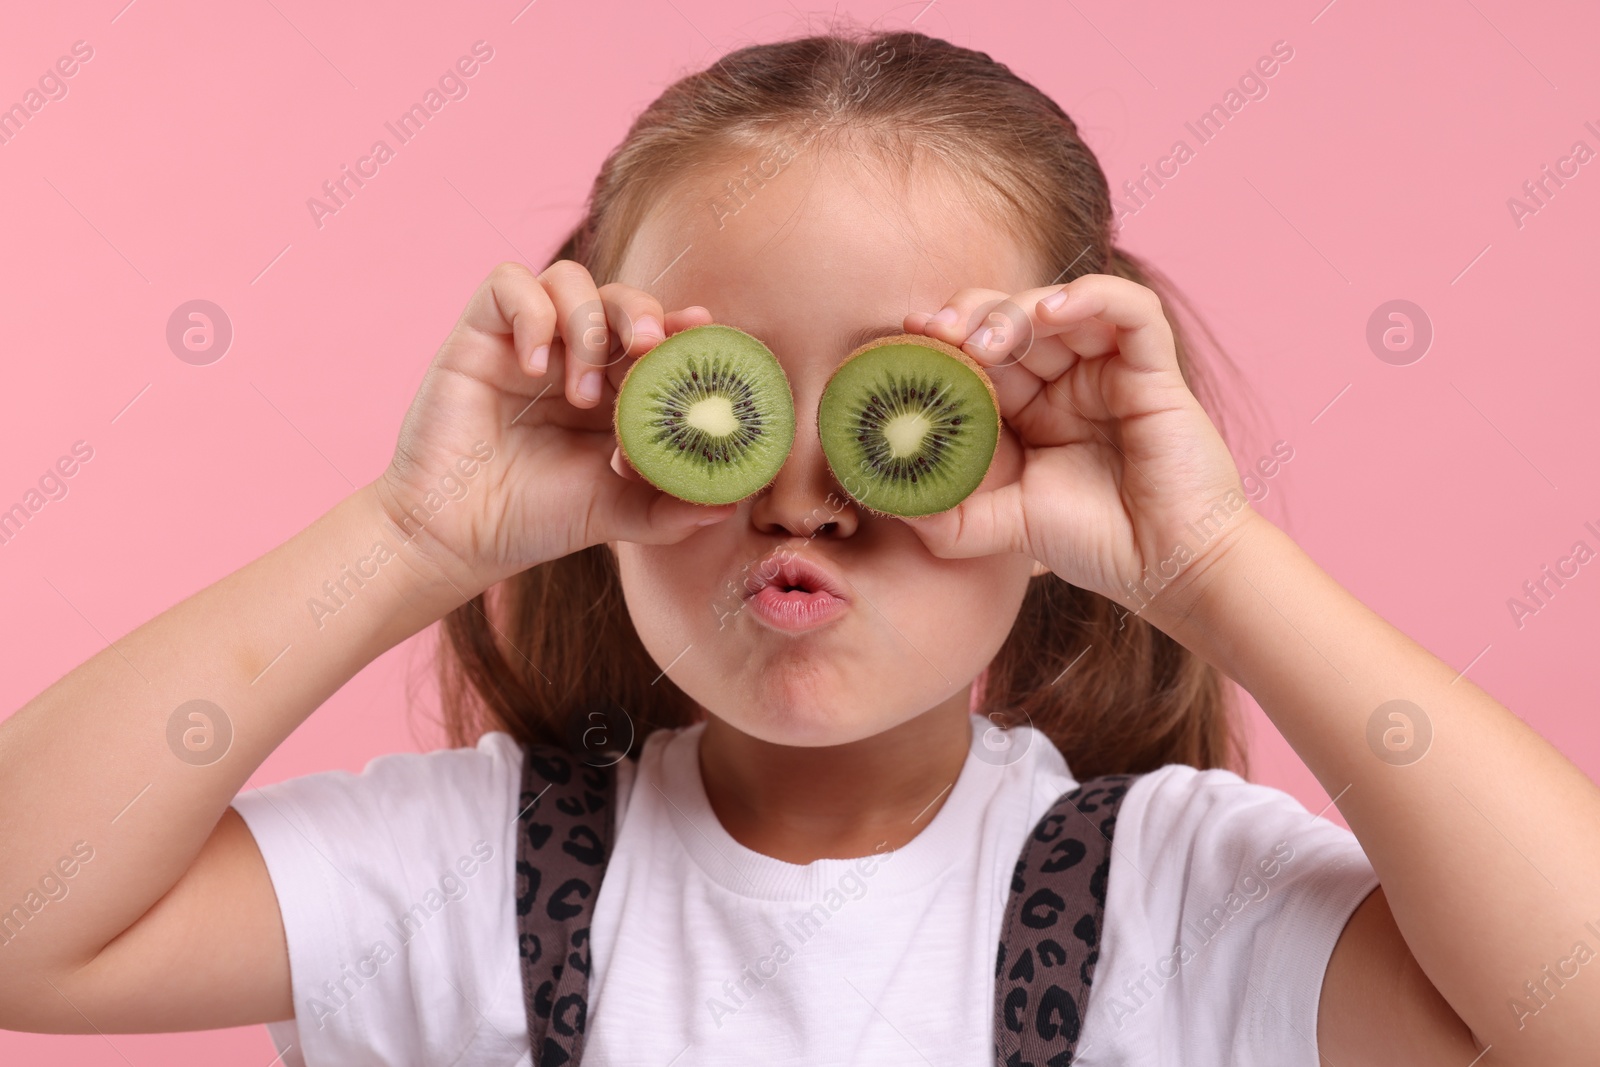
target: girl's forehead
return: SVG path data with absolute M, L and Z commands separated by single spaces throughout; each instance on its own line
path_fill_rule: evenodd
M 877 161 L 816 149 L 798 153 L 781 167 L 761 164 L 761 154 L 712 167 L 681 180 L 647 212 L 626 248 L 617 280 L 655 294 L 668 310 L 700 303 L 721 321 L 795 320 L 830 329 L 844 321 L 851 330 L 879 322 L 898 322 L 908 311 L 933 311 L 960 289 L 974 287 L 1012 292 L 1035 284 L 1034 256 L 978 207 L 969 189 L 941 166 L 903 175 Z

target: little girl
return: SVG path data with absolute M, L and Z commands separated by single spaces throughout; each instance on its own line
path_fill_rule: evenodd
M 506 263 L 478 288 L 423 379 L 388 469 L 278 548 L 138 628 L 46 690 L 0 727 L 0 1026 L 50 1032 L 164 1031 L 269 1023 L 284 1064 L 504 1065 L 561 1062 L 530 1042 L 520 958 L 557 947 L 518 943 L 536 872 L 517 868 L 538 793 L 522 793 L 524 755 L 560 745 L 615 782 L 610 853 L 583 945 L 563 965 L 586 970 L 586 1011 L 552 1022 L 581 1029 L 586 1064 L 984 1064 L 996 1061 L 997 944 L 1020 852 L 1060 796 L 1094 776 L 1129 774 L 1084 971 L 1093 993 L 1066 1061 L 1084 1064 L 1569 1064 L 1594 1061 L 1600 1026 L 1600 794 L 1577 769 L 1484 692 L 1369 611 L 1246 502 L 1230 455 L 1193 390 L 1206 394 L 1145 268 L 1115 245 L 1106 177 L 1056 104 L 990 57 L 915 33 L 833 34 L 742 49 L 667 89 L 604 163 L 580 227 L 543 271 Z M 954 511 L 914 521 L 880 517 L 856 505 L 833 479 L 818 444 L 814 412 L 829 372 L 868 339 L 910 332 L 964 347 L 991 375 L 1006 427 L 986 482 Z M 772 347 L 789 376 L 800 424 L 785 466 L 767 489 L 735 505 L 702 508 L 660 494 L 619 460 L 609 413 L 623 372 L 667 335 L 714 320 L 744 329 Z M 254 769 L 323 701 L 383 651 L 443 619 L 445 703 L 458 749 L 375 758 L 363 773 L 325 772 L 239 794 Z M 1242 777 L 1227 678 L 1251 693 L 1338 805 L 1354 834 Z M 1041 1009 L 1026 1025 L 1061 1030 L 1064 1018 Z

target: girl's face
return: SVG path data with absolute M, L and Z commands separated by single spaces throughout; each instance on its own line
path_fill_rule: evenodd
M 854 347 L 872 337 L 900 333 L 907 312 L 935 312 L 960 288 L 983 287 L 1011 293 L 1039 283 L 1030 255 L 973 209 L 967 193 L 935 167 L 900 182 L 875 163 L 803 147 L 770 179 L 758 176 L 759 156 L 689 180 L 649 215 L 630 244 L 616 280 L 654 293 L 668 310 L 695 305 L 767 343 L 788 374 L 798 417 L 792 453 L 770 487 L 739 505 L 736 515 L 669 546 L 614 543 L 628 609 L 643 644 L 667 675 L 705 710 L 745 733 L 776 745 L 831 746 L 871 737 L 941 705 L 966 704 L 969 686 L 1002 645 L 1016 617 L 1030 577 L 1031 560 L 1016 554 L 970 559 L 937 559 L 903 520 L 873 517 L 850 502 L 829 471 L 817 437 L 816 410 L 827 377 Z M 822 623 L 795 630 L 765 609 L 772 600 L 817 600 L 815 592 L 771 596 L 789 583 L 827 586 L 842 600 Z M 1006 429 L 983 489 L 1016 479 L 1022 458 L 1017 439 Z M 759 602 L 749 595 L 765 578 L 777 585 Z

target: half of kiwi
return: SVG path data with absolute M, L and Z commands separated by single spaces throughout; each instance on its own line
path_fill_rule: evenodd
M 872 341 L 853 352 L 833 373 L 824 389 L 817 413 L 821 446 L 836 479 L 850 496 L 869 510 L 881 514 L 907 517 L 934 514 L 957 506 L 982 482 L 994 457 L 1001 423 L 995 391 L 981 365 L 953 345 L 920 335 L 904 334 Z
M 796 413 L 787 377 L 776 357 L 760 340 L 734 327 L 713 324 L 685 329 L 664 340 L 631 365 L 620 386 L 614 410 L 614 424 L 623 458 L 652 485 L 682 500 L 710 505 L 736 502 L 765 487 L 777 474 L 792 447 Z

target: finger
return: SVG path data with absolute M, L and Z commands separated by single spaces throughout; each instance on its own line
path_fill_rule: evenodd
M 525 383 L 514 380 L 524 375 L 543 375 L 557 318 L 554 305 L 534 274 L 523 264 L 507 262 L 497 265 L 473 293 L 457 325 L 457 332 L 466 332 L 468 344 L 445 344 L 439 357 L 442 365 L 519 393 L 526 392 Z M 522 375 L 508 375 L 503 345 L 509 344 Z M 474 337 L 488 343 L 470 343 Z
M 663 316 L 663 324 L 666 337 L 670 336 L 690 327 L 708 324 L 712 321 L 711 313 L 703 307 L 697 305 L 676 311 L 667 313 Z M 628 370 L 637 359 L 637 355 L 616 361 L 607 368 L 607 377 L 614 389 L 620 389 L 621 383 Z
M 621 283 L 609 283 L 598 290 L 610 332 L 611 343 L 608 361 L 604 373 L 614 390 L 619 388 L 628 368 L 632 363 L 665 337 L 664 314 L 659 302 L 649 293 Z
M 594 514 L 598 528 L 590 535 L 601 541 L 621 540 L 644 544 L 670 544 L 682 540 L 700 528 L 726 520 L 736 513 L 737 505 L 704 506 L 690 503 L 671 496 L 642 481 L 621 476 L 604 479 L 598 488 Z
M 615 438 L 612 432 L 613 409 L 608 402 L 581 408 L 570 403 L 565 385 L 568 381 L 567 366 L 572 357 L 564 345 L 558 342 L 551 345 L 546 372 L 536 377 L 519 376 L 524 386 L 503 398 L 501 408 L 509 426 L 524 426 L 551 425 L 578 431 L 602 433 L 614 444 Z
M 1014 482 L 991 490 L 978 490 L 952 509 L 935 515 L 905 519 L 933 554 L 942 558 L 969 558 L 1024 550 L 1019 538 L 1022 497 L 1020 482 Z
M 957 292 L 937 314 L 916 313 L 907 316 L 906 326 L 955 345 L 987 365 L 998 367 L 1020 362 L 1045 379 L 1055 379 L 1081 356 L 1100 356 L 1119 350 L 1118 331 L 1146 325 L 1152 327 L 1157 342 L 1162 331 L 1171 332 L 1157 294 L 1143 285 L 1111 275 L 1085 275 L 1066 284 L 1033 288 L 1011 295 L 995 290 L 971 288 Z M 1060 341 L 1060 347 L 1047 343 L 1052 337 Z M 1054 307 L 1044 302 L 1059 297 Z
M 1080 354 L 1092 358 L 1108 353 L 1095 350 L 1105 345 L 1104 325 L 1115 328 L 1114 349 L 1126 364 L 1136 370 L 1179 374 L 1172 331 L 1158 296 L 1150 289 L 1129 280 L 1108 275 L 1092 274 L 1082 276 L 1060 288 L 1063 294 L 1053 308 L 1046 298 L 1039 301 L 1038 307 L 1041 323 L 1047 324 Z
M 1040 378 L 1052 382 L 1079 362 L 1081 355 L 1057 325 L 1041 318 L 1038 312 L 1039 301 L 1060 292 L 1065 287 L 1054 285 L 1007 295 L 990 290 L 966 289 L 952 298 L 952 303 L 935 315 L 920 313 L 907 317 L 907 329 L 918 329 L 954 344 L 985 366 L 998 369 L 1020 364 Z M 942 316 L 944 324 L 935 330 L 927 327 Z M 1099 323 L 1108 337 L 1115 329 Z M 1115 346 L 1100 345 L 1101 350 Z
M 670 336 L 680 331 L 694 326 L 710 324 L 713 320 L 711 312 L 698 304 L 684 309 L 668 313 L 665 322 L 667 335 Z
M 611 339 L 604 304 L 587 269 L 572 260 L 559 260 L 548 267 L 538 278 L 549 294 L 556 311 L 561 346 L 566 354 L 564 387 L 568 401 L 576 407 L 591 408 L 599 402 L 603 390 L 604 370 L 613 359 Z
M 664 313 L 659 301 L 647 292 L 619 283 L 608 283 L 598 289 L 606 319 L 612 331 L 614 353 L 620 348 L 620 354 L 635 359 L 665 338 Z
M 1052 380 L 1075 364 L 1079 355 L 1051 336 L 1054 330 L 1042 330 L 1033 310 L 1039 297 L 1055 291 L 1055 286 L 1010 295 L 993 290 L 969 289 L 958 292 L 937 314 L 907 316 L 907 329 L 915 328 L 958 347 L 985 366 L 998 369 L 1020 364 L 1042 379 Z
M 997 290 L 974 288 L 966 288 L 953 294 L 939 310 L 931 315 L 918 314 L 921 331 L 926 335 L 961 348 L 967 338 L 987 328 L 1003 326 L 1011 321 L 1002 307 L 1008 300 L 1008 294 Z M 906 325 L 912 325 L 912 318 L 908 315 Z
M 1040 333 L 1049 336 L 1071 351 L 1079 358 L 1097 358 L 1118 352 L 1118 327 L 1111 323 L 1097 318 L 1088 318 L 1059 323 L 1054 321 L 1060 315 L 1054 315 L 1044 302 L 1062 292 L 1061 286 L 1043 292 L 1040 300 L 1035 303 L 1035 319 Z
M 997 405 L 1002 419 L 1010 422 L 1039 397 L 1040 393 L 1053 386 L 1034 375 L 1028 368 L 1014 364 L 986 371 L 995 391 Z
M 1013 317 L 1004 309 L 1008 303 L 1020 313 L 1020 308 L 1003 295 L 991 290 L 965 290 L 952 298 L 955 303 L 944 308 L 946 321 L 942 325 L 929 327 L 935 315 L 919 312 L 908 314 L 903 324 L 908 332 L 919 333 L 941 340 L 954 336 L 970 322 L 984 323 L 997 309 L 999 321 L 1010 323 Z M 1032 368 L 1032 361 L 1019 367 L 1016 360 L 1004 348 L 992 356 L 972 346 L 962 348 L 985 366 L 994 389 L 1002 418 L 1009 420 L 1033 402 L 1045 385 Z M 1069 353 L 1055 360 L 1063 368 L 1076 357 Z M 981 335 L 988 328 L 980 324 L 975 330 Z

